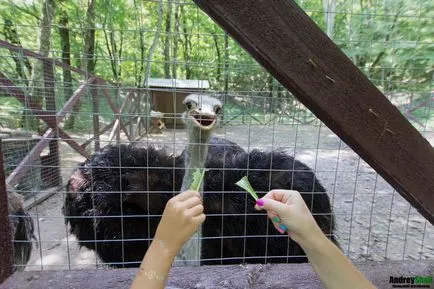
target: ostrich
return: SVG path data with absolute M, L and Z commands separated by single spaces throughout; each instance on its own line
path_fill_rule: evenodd
M 205 168 L 206 158 L 207 160 L 209 142 L 217 121 L 217 116 L 221 113 L 222 105 L 220 101 L 207 95 L 191 94 L 186 97 L 183 102 L 187 109 L 183 116 L 183 120 L 187 128 L 188 142 L 184 157 L 185 166 L 185 170 L 180 191 L 183 192 L 189 189 L 193 180 L 193 174 L 196 170 Z M 185 264 L 187 259 L 200 260 L 201 243 L 200 238 L 201 226 L 198 231 L 198 236 L 190 239 L 185 245 L 178 256 Z M 203 187 L 203 182 L 198 191 L 202 193 Z M 191 265 L 198 264 L 198 261 L 192 262 L 190 260 Z M 193 241 L 197 239 L 197 244 Z
M 187 110 L 183 115 L 189 139 L 189 145 L 180 156 L 169 155 L 163 147 L 153 146 L 144 149 L 134 145 L 107 146 L 101 151 L 96 153 L 88 160 L 75 169 L 66 186 L 68 192 L 62 209 L 65 216 L 65 221 L 70 224 L 70 232 L 76 236 L 80 245 L 96 251 L 103 261 L 114 266 L 138 266 L 134 262 L 139 261 L 146 251 L 150 239 L 154 234 L 165 205 L 169 198 L 176 192 L 187 190 L 190 186 L 196 169 L 205 167 L 205 163 L 208 153 L 223 160 L 228 156 L 244 151 L 241 147 L 229 141 L 213 137 L 211 133 L 215 127 L 222 106 L 220 101 L 207 95 L 190 94 L 183 100 Z M 192 249 L 187 249 L 185 253 L 180 254 L 180 259 L 191 257 Z M 122 219 L 110 217 L 114 215 L 123 215 Z M 142 232 L 135 228 L 148 228 Z M 73 218 L 83 216 L 88 218 Z M 169 169 L 171 166 L 178 169 Z M 134 264 L 130 264 L 132 259 Z
M 208 153 L 208 147 L 211 136 L 217 120 L 217 115 L 220 114 L 222 105 L 220 101 L 207 95 L 191 94 L 186 97 L 183 102 L 186 106 L 187 110 L 182 116 L 187 128 L 188 140 L 189 140 L 185 155 L 185 168 L 186 168 L 181 187 L 181 191 L 185 191 L 188 190 L 193 180 L 193 174 L 195 170 L 204 168 Z M 199 189 L 199 190 L 201 192 L 203 188 L 203 183 Z
M 23 205 L 24 200 L 23 196 L 14 192 L 8 192 L 8 204 L 9 220 L 14 253 L 14 265 L 15 263 L 14 271 L 23 271 L 30 258 L 32 250 L 32 241 L 36 239 L 34 232 L 34 224 L 32 219 L 26 211 L 24 210 Z
M 70 232 L 77 237 L 79 245 L 95 251 L 103 262 L 115 267 L 138 267 L 155 232 L 166 203 L 173 195 L 188 188 L 195 168 L 208 168 L 202 187 L 204 207 L 207 218 L 200 231 L 201 238 L 200 257 L 202 265 L 276 262 L 308 262 L 304 252 L 297 244 L 277 232 L 265 216 L 254 209 L 254 200 L 234 184 L 246 174 L 255 190 L 264 192 L 278 188 L 299 190 L 324 233 L 331 234 L 330 238 L 337 244 L 333 236 L 334 222 L 328 195 L 313 173 L 307 166 L 281 151 L 264 152 L 257 150 L 247 152 L 234 143 L 211 135 L 216 115 L 221 111 L 221 104 L 207 96 L 190 95 L 184 101 L 187 111 L 184 115 L 189 138 L 189 146 L 179 155 L 168 154 L 164 147 L 156 146 L 141 147 L 135 144 L 123 145 L 109 145 L 105 147 L 75 169 L 67 184 L 67 193 L 63 209 L 65 220 L 70 226 Z

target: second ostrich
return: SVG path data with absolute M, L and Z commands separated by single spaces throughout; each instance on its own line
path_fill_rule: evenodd
M 75 169 L 67 185 L 67 193 L 63 210 L 66 222 L 70 224 L 70 231 L 77 237 L 79 245 L 96 251 L 102 261 L 116 267 L 138 267 L 154 234 L 166 203 L 173 195 L 188 188 L 195 168 L 208 168 L 203 184 L 203 199 L 206 219 L 200 231 L 200 255 L 191 257 L 191 247 L 187 246 L 180 256 L 184 263 L 190 258 L 200 259 L 200 264 L 225 264 L 279 262 L 308 262 L 304 252 L 295 242 L 277 232 L 264 214 L 254 210 L 254 200 L 234 184 L 246 174 L 253 187 L 261 193 L 275 188 L 299 190 L 321 229 L 337 244 L 334 235 L 334 222 L 328 195 L 312 171 L 307 166 L 281 151 L 264 152 L 257 150 L 247 152 L 233 142 L 211 136 L 221 106 L 220 102 L 208 96 L 190 95 L 184 101 L 188 112 L 184 113 L 189 139 L 189 146 L 178 156 L 168 154 L 164 148 L 155 146 L 142 147 L 133 144 L 105 147 Z
M 24 197 L 18 193 L 12 192 L 8 192 L 8 202 L 9 222 L 10 226 L 14 252 L 14 271 L 24 271 L 25 268 L 31 256 L 33 240 L 36 240 L 34 223 L 28 212 L 24 208 Z

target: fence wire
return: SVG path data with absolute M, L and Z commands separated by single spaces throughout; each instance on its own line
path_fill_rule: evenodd
M 315 174 L 304 187 L 312 189 L 306 193 L 313 215 L 321 219 L 329 237 L 336 239 L 344 253 L 352 260 L 422 260 L 434 258 L 434 227 L 426 220 L 363 160 L 261 67 L 224 32 L 191 2 L 167 1 L 70 1 L 60 4 L 47 0 L 42 2 L 0 3 L 2 22 L 0 37 L 0 70 L 3 80 L 0 89 L 0 126 L 8 190 L 25 196 L 23 205 L 34 223 L 36 239 L 14 240 L 14 244 L 31 243 L 33 247 L 29 261 L 15 265 L 17 269 L 38 270 L 138 266 L 143 257 L 142 251 L 134 249 L 149 243 L 167 198 L 179 192 L 180 153 L 192 142 L 182 125 L 183 98 L 190 93 L 200 91 L 214 95 L 223 102 L 223 114 L 214 136 L 235 143 L 223 148 L 228 151 L 239 148 L 246 154 L 259 150 L 265 152 L 279 149 L 309 167 Z M 432 144 L 434 140 L 434 102 L 432 49 L 434 45 L 433 34 L 434 5 L 431 1 L 382 0 L 340 1 L 336 0 L 310 1 L 299 0 L 299 4 L 306 12 Z M 265 215 L 251 211 L 248 196 L 235 192 L 228 183 L 241 171 L 228 160 L 221 158 L 215 170 L 223 173 L 220 182 L 204 194 L 213 197 L 207 219 L 214 227 L 195 236 L 207 248 L 215 248 L 209 254 L 193 253 L 176 261 L 175 265 L 195 264 L 199 261 L 217 264 L 260 262 L 296 262 L 304 257 L 286 237 L 275 233 L 268 222 L 252 229 L 252 222 L 265 219 Z M 72 196 L 66 185 L 71 179 L 84 177 L 72 171 L 100 148 L 108 156 L 100 162 L 91 164 L 88 187 L 77 197 L 88 200 L 86 211 L 72 210 L 75 214 L 65 216 L 63 206 Z M 276 185 L 269 168 L 282 160 L 267 157 L 261 162 L 247 158 L 244 172 L 263 186 L 264 192 Z M 306 170 L 288 162 L 272 172 L 282 175 L 287 189 L 294 188 L 299 175 Z M 315 202 L 324 202 L 324 194 L 315 190 L 316 180 L 324 187 L 333 212 L 316 211 Z M 165 147 L 168 161 L 162 161 L 161 150 L 144 151 L 152 145 Z M 87 232 L 86 238 L 78 238 L 69 221 Z M 277 244 L 286 244 L 280 252 L 270 250 Z M 137 148 L 132 152 L 119 147 L 129 144 Z M 25 218 L 14 210 L 9 217 Z M 235 231 L 229 228 L 232 223 L 240 224 Z M 101 257 L 112 254 L 112 261 Z M 331 229 L 331 219 L 337 228 Z

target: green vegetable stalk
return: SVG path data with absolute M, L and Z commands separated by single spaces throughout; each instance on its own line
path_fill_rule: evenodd
M 204 177 L 206 169 L 205 171 L 205 169 L 201 170 L 202 169 L 196 169 L 196 170 L 193 174 L 193 181 L 190 187 L 190 190 L 198 191 L 200 187 Z
M 245 176 L 235 184 L 237 185 L 245 190 L 250 193 L 252 197 L 256 200 L 258 200 L 258 196 L 254 190 L 253 189 L 251 185 L 248 180 L 247 176 Z

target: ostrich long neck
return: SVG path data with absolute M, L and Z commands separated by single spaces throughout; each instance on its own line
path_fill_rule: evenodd
M 181 193 L 189 189 L 193 181 L 193 174 L 196 169 L 204 168 L 208 152 L 208 145 L 210 137 L 210 133 L 201 133 L 196 130 L 189 134 L 189 144 L 186 150 L 185 163 L 185 172 L 181 188 Z M 199 187 L 199 192 L 202 192 L 203 182 L 200 188 Z

